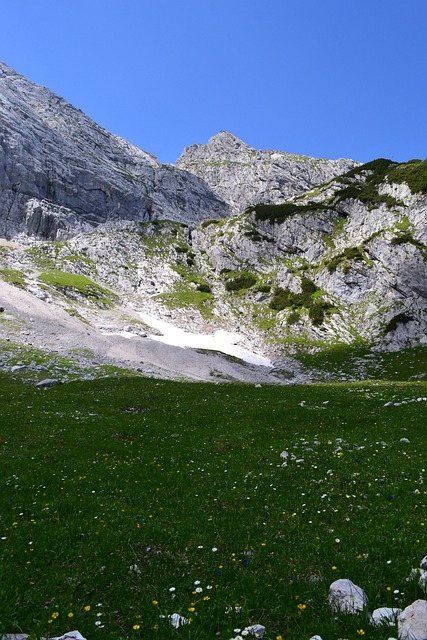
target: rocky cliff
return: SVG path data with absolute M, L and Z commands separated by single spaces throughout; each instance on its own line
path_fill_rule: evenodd
M 195 224 L 208 217 L 220 217 L 228 213 L 228 207 L 204 182 L 195 176 L 169 165 L 163 165 L 152 155 L 105 131 L 84 114 L 47 89 L 31 82 L 0 62 L 0 236 L 10 238 L 21 232 L 52 239 L 68 237 L 110 220 L 145 220 L 164 218 Z
M 161 165 L 154 157 L 107 133 L 59 98 L 1 67 L 0 233 L 16 242 L 0 244 L 0 279 L 19 290 L 25 290 L 27 307 L 31 295 L 45 310 L 45 319 L 50 317 L 49 309 L 60 308 L 62 320 L 68 314 L 80 334 L 124 331 L 137 340 L 150 329 L 144 325 L 140 312 L 204 335 L 223 328 L 241 336 L 243 346 L 272 360 L 274 369 L 260 377 L 276 381 L 299 372 L 287 359 L 293 355 L 341 345 L 391 351 L 407 347 L 419 349 L 425 359 L 427 335 L 427 161 L 415 160 L 399 164 L 382 158 L 363 165 L 349 161 L 325 161 L 291 156 L 277 152 L 257 152 L 230 134 L 221 132 L 205 145 L 189 147 L 178 163 L 182 169 Z M 0 329 L 11 327 L 8 338 L 22 335 L 20 319 L 0 315 Z M 226 370 L 238 379 L 261 379 L 245 373 Z M 151 346 L 140 350 L 155 360 Z M 238 215 L 226 215 L 229 208 L 241 211 Z M 163 353 L 162 368 L 170 357 Z
M 203 179 L 219 197 L 228 202 L 232 211 L 237 214 L 249 206 L 261 203 L 269 204 L 283 202 L 291 197 L 302 193 L 316 186 L 327 182 L 333 178 L 344 173 L 359 164 L 352 160 L 341 159 L 337 160 L 320 159 L 278 151 L 266 150 L 255 150 L 229 132 L 222 131 L 209 140 L 207 144 L 197 144 L 187 147 L 176 163 L 177 167 L 184 169 Z

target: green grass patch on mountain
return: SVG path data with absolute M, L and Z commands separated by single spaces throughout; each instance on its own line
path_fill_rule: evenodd
M 7 283 L 20 288 L 24 288 L 26 281 L 26 277 L 24 273 L 19 270 L 5 268 L 0 270 L 0 277 Z
M 317 632 L 326 638 L 356 638 L 363 634 L 375 640 L 384 640 L 389 631 L 369 626 L 366 611 L 354 616 L 333 613 L 326 602 L 330 582 L 348 577 L 367 592 L 370 610 L 382 606 L 405 606 L 424 595 L 418 584 L 405 581 L 425 552 L 425 494 L 420 479 L 425 477 L 425 401 L 416 400 L 427 395 L 427 383 L 340 384 L 280 387 L 183 383 L 131 378 L 69 383 L 41 391 L 0 374 L 1 474 L 0 526 L 1 600 L 0 634 L 28 632 L 37 637 L 53 637 L 75 627 L 87 638 L 136 639 L 140 637 L 187 640 L 235 637 L 235 629 L 259 623 L 266 627 L 265 640 L 309 638 Z M 175 631 L 168 620 L 174 612 L 184 616 L 190 623 Z
M 112 306 L 117 300 L 117 296 L 111 291 L 97 284 L 85 276 L 77 274 L 55 270 L 40 273 L 38 278 L 40 282 L 53 288 L 64 294 L 73 296 L 77 294 L 84 297 L 88 301 L 92 303 L 104 306 Z

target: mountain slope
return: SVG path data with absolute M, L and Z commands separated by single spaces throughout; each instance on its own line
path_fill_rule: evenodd
M 231 210 L 235 213 L 239 213 L 249 206 L 261 203 L 269 204 L 283 202 L 292 196 L 300 194 L 335 177 L 344 173 L 359 164 L 351 160 L 342 159 L 336 160 L 321 159 L 270 150 L 255 150 L 229 132 L 221 131 L 210 139 L 207 144 L 198 144 L 187 147 L 177 161 L 175 166 L 186 170 L 203 179 L 219 197 L 229 203 Z
M 9 239 L 21 231 L 47 238 L 66 237 L 109 220 L 147 220 L 155 218 L 167 218 L 194 224 L 208 217 L 227 215 L 227 205 L 212 193 L 208 186 L 197 177 L 168 165 L 163 165 L 152 155 L 105 131 L 84 114 L 47 89 L 31 82 L 0 62 L 0 234 Z

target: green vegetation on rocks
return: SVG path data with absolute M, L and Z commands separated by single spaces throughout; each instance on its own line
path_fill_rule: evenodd
M 6 268 L 1 270 L 0 271 L 0 276 L 3 280 L 9 284 L 22 288 L 25 286 L 26 281 L 25 274 L 18 270 Z
M 67 295 L 81 295 L 90 302 L 104 306 L 111 306 L 117 300 L 117 296 L 112 292 L 100 286 L 85 276 L 56 270 L 42 272 L 39 276 L 39 281 Z
M 245 213 L 255 213 L 255 219 L 258 221 L 268 221 L 271 223 L 281 224 L 289 217 L 299 214 L 312 213 L 329 210 L 329 206 L 314 202 L 312 202 L 305 205 L 298 205 L 293 203 L 273 204 L 258 204 L 247 209 Z

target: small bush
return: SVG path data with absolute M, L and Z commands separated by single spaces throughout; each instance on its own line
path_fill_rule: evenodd
M 245 289 L 249 289 L 251 287 L 257 282 L 257 278 L 254 275 L 246 273 L 241 274 L 231 278 L 225 283 L 225 289 L 228 291 L 236 291 Z
M 312 202 L 305 205 L 298 205 L 293 203 L 271 204 L 257 204 L 254 208 L 246 210 L 248 213 L 255 212 L 255 219 L 259 221 L 268 221 L 271 223 L 281 224 L 289 217 L 298 214 L 303 214 L 309 212 L 316 212 L 328 210 L 330 207 L 314 202 Z
M 204 293 L 212 293 L 210 285 L 206 283 L 201 283 L 197 285 L 197 290 Z
M 271 286 L 267 284 L 260 284 L 262 285 L 258 285 L 257 290 L 262 293 L 270 293 L 271 289 Z
M 386 334 L 393 331 L 397 328 L 399 324 L 405 324 L 414 319 L 413 318 L 413 317 L 408 315 L 404 313 L 400 313 L 393 317 L 386 325 L 384 329 L 384 334 Z
M 344 268 L 345 272 L 348 272 L 349 268 L 345 263 L 351 260 L 362 261 L 365 259 L 364 255 L 361 250 L 357 247 L 348 247 L 341 253 L 337 255 L 329 261 L 326 265 L 329 272 L 334 272 L 340 264 L 344 264 Z

